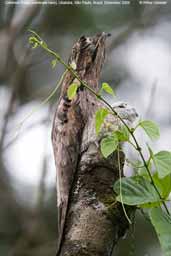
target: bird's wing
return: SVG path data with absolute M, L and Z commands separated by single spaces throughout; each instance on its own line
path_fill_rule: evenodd
M 81 118 L 81 112 L 78 104 L 72 102 L 71 105 L 67 111 L 67 118 L 63 110 L 64 101 L 62 98 L 59 102 L 55 116 L 53 124 L 52 137 L 52 141 L 54 153 L 56 167 L 57 173 L 57 193 L 58 215 L 58 246 L 57 250 L 59 251 L 62 240 L 65 222 L 67 211 L 69 196 L 71 189 L 73 181 L 74 175 L 75 170 L 76 170 L 79 153 L 81 142 L 80 144 L 83 125 Z M 63 113 L 65 115 L 62 117 Z

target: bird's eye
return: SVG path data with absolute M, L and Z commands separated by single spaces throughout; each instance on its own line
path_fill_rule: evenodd
M 84 35 L 80 37 L 80 41 L 85 41 L 86 39 L 86 37 Z

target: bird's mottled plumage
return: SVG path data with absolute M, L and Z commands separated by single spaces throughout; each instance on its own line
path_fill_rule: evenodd
M 77 82 L 69 70 L 62 81 L 61 94 L 58 103 L 53 123 L 52 138 L 57 175 L 57 190 L 58 212 L 58 241 L 59 241 L 57 250 L 60 251 L 60 247 L 63 237 L 63 233 L 64 229 L 69 197 L 78 163 L 83 132 L 85 125 L 90 117 L 94 113 L 95 109 L 94 107 L 96 99 L 88 90 L 80 86 L 75 98 L 71 101 L 67 98 L 67 90 L 70 84 L 74 82 Z M 85 81 L 96 91 L 98 90 L 98 83 L 102 66 L 105 56 L 105 41 L 108 34 L 104 33 L 104 32 L 93 37 L 88 37 L 82 36 L 73 46 L 71 55 L 69 59 L 69 64 L 74 63 L 76 70 L 75 70 L 81 79 Z

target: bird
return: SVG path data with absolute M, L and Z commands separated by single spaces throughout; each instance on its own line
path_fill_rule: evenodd
M 57 203 L 58 211 L 58 232 L 57 255 L 60 254 L 62 243 L 64 239 L 65 223 L 73 184 L 76 174 L 77 166 L 79 162 L 81 144 L 84 128 L 89 119 L 95 111 L 95 107 L 96 97 L 89 92 L 74 76 L 70 70 L 68 70 L 63 79 L 61 86 L 61 90 L 54 117 L 52 131 L 52 143 L 54 155 L 56 170 Z M 96 92 L 99 90 L 98 85 L 102 67 L 105 60 L 106 39 L 111 34 L 103 32 L 90 37 L 84 35 L 79 38 L 73 46 L 68 62 L 69 66 L 74 67 L 74 70 L 81 80 L 85 82 Z M 77 83 L 78 87 L 76 95 L 72 100 L 67 97 L 67 90 L 72 83 Z

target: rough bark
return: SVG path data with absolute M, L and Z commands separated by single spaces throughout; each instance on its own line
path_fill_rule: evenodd
M 71 193 L 68 212 L 65 227 L 60 256 L 103 256 L 112 255 L 113 250 L 119 239 L 124 236 L 129 226 L 128 221 L 124 215 L 122 205 L 115 202 L 115 195 L 113 191 L 113 185 L 119 177 L 119 168 L 122 173 L 124 164 L 124 153 L 120 151 L 118 160 L 118 152 L 116 152 L 105 160 L 100 151 L 100 140 L 110 131 L 103 126 L 100 136 L 96 137 L 95 129 L 94 116 L 91 117 L 84 130 L 82 142 L 81 153 L 74 182 Z M 128 106 L 121 104 L 114 108 L 129 122 L 134 118 L 135 110 L 128 107 Z M 106 121 L 111 123 L 113 128 L 116 129 L 121 125 L 116 117 L 110 116 Z M 134 214 L 134 209 L 126 207 L 129 218 L 132 218 Z M 102 104 L 95 100 L 94 103 L 97 109 L 103 106 Z

